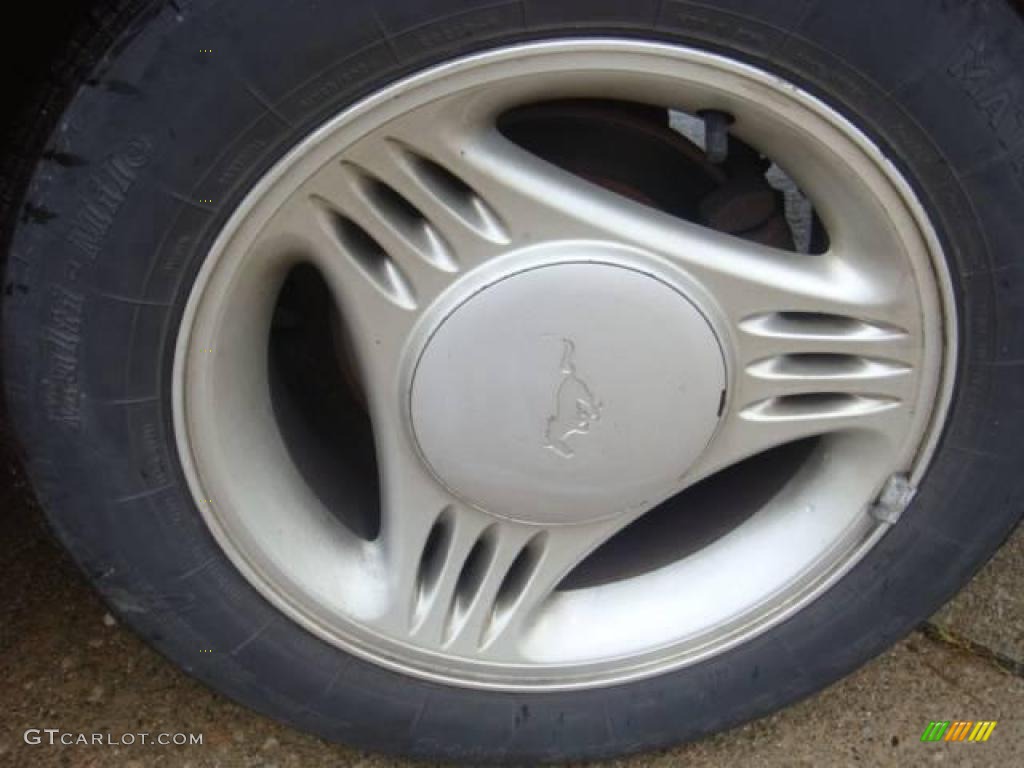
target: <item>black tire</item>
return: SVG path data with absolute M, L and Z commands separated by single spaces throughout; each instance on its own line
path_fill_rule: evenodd
M 1015 450 L 1024 421 L 1024 21 L 1005 0 L 953 3 L 942 0 L 778 2 L 772 0 L 632 1 L 353 0 L 349 2 L 206 2 L 149 3 L 125 22 L 113 45 L 87 54 L 105 54 L 82 81 L 58 120 L 18 211 L 4 284 L 3 346 L 7 398 L 34 485 L 58 536 L 117 614 L 180 667 L 239 702 L 303 729 L 366 748 L 440 759 L 533 761 L 604 757 L 674 744 L 768 713 L 826 686 L 895 642 L 952 596 L 1005 540 L 1024 510 L 1024 481 Z M 880 544 L 828 593 L 793 618 L 747 644 L 692 667 L 644 681 L 583 692 L 538 694 L 495 693 L 447 687 L 408 678 L 345 654 L 302 630 L 265 602 L 223 555 L 193 504 L 174 447 L 169 399 L 171 358 L 178 319 L 203 255 L 234 206 L 277 158 L 330 115 L 408 71 L 505 42 L 594 33 L 658 39 L 722 52 L 770 70 L 811 90 L 871 135 L 912 181 L 942 238 L 956 283 L 961 341 L 957 390 L 940 449 L 913 505 Z M 213 206 L 190 205 L 199 197 L 214 199 Z

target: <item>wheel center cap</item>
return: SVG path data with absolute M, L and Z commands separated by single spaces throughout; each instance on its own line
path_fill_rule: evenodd
M 600 263 L 559 263 L 514 274 L 469 297 L 444 320 L 427 343 L 416 366 L 411 389 L 412 425 L 421 453 L 438 479 L 462 499 L 497 516 L 538 524 L 573 524 L 607 518 L 656 501 L 669 493 L 706 447 L 716 428 L 725 385 L 725 368 L 720 346 L 710 323 L 686 296 L 660 279 L 629 267 Z

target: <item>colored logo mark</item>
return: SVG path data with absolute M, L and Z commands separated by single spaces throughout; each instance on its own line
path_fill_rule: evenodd
M 988 740 L 998 721 L 931 721 L 925 729 L 921 737 L 921 742 L 958 741 L 984 742 Z

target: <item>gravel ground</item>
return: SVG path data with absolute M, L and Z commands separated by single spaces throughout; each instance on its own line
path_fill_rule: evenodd
M 402 767 L 403 761 L 362 753 L 291 730 L 233 704 L 190 679 L 113 620 L 68 559 L 47 535 L 30 494 L 0 433 L 0 506 L 5 518 L 0 530 L 0 707 L 0 766 L 81 768 L 163 766 L 268 766 L 315 768 L 323 766 Z M 1024 537 L 1020 532 L 965 592 L 930 624 L 852 676 L 820 694 L 774 716 L 666 753 L 646 755 L 610 765 L 637 768 L 641 766 L 892 766 L 930 765 L 1007 766 L 1019 763 L 1024 743 L 1024 566 Z M 29 728 L 56 728 L 75 733 L 202 733 L 202 746 L 59 746 L 25 744 L 23 734 Z M 922 744 L 919 737 L 929 720 L 992 719 L 1000 721 L 986 744 Z

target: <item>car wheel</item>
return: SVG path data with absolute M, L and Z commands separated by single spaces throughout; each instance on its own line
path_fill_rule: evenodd
M 6 390 L 31 475 L 55 532 L 118 615 L 183 668 L 243 704 L 333 740 L 421 757 L 481 761 L 590 759 L 667 746 L 770 712 L 827 685 L 893 643 L 952 596 L 1019 522 L 1023 488 L 1012 445 L 1024 424 L 1024 252 L 1024 123 L 1024 25 L 1008 4 L 911 2 L 451 2 L 249 3 L 155 3 L 125 17 L 118 35 L 86 51 L 100 62 L 78 83 L 35 167 L 8 258 L 4 318 Z

